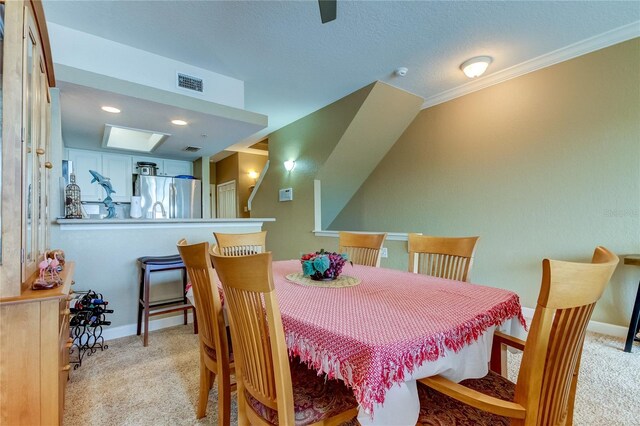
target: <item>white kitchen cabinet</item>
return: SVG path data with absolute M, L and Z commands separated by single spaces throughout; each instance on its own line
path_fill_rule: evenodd
M 192 175 L 192 169 L 193 163 L 188 161 L 168 160 L 164 160 L 164 164 L 163 171 L 165 175 L 169 176 L 188 175 Z
M 81 197 L 82 201 L 101 201 L 105 196 L 105 192 L 97 182 L 91 183 L 93 177 L 88 170 L 93 170 L 102 174 L 102 153 L 95 151 L 81 150 L 69 148 L 68 151 L 68 159 L 73 162 L 73 172 L 76 177 L 76 182 L 79 186 L 81 191 Z
M 106 153 L 72 148 L 67 148 L 66 153 L 66 158 L 73 162 L 73 170 L 76 176 L 76 182 L 80 187 L 82 201 L 101 201 L 106 197 L 106 193 L 98 183 L 91 183 L 92 177 L 88 170 L 94 170 L 111 180 L 112 186 L 116 193 L 112 194 L 113 202 L 129 202 L 133 192 L 133 174 L 137 174 L 137 162 L 152 162 L 157 164 L 157 175 L 162 176 L 192 175 L 193 169 L 193 163 L 189 161 L 173 160 L 166 160 L 160 158 L 121 154 Z
M 175 160 L 171 160 L 159 158 L 138 156 L 132 156 L 132 167 L 133 173 L 138 173 L 137 166 L 137 162 L 151 162 L 157 164 L 157 176 L 191 175 L 193 163 L 189 161 Z
M 132 165 L 131 156 L 115 154 L 102 154 L 102 170 L 101 174 L 105 177 L 110 178 L 113 190 L 116 191 L 111 197 L 115 202 L 130 202 L 132 194 Z M 106 195 L 103 190 L 103 195 Z
M 163 175 L 164 163 L 163 165 L 164 159 L 151 157 L 138 156 L 134 155 L 132 158 L 132 167 L 133 173 L 138 174 L 137 163 L 140 162 L 151 162 L 157 164 L 157 175 Z

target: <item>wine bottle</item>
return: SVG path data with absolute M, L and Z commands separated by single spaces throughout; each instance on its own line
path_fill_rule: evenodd
M 106 309 L 99 306 L 92 308 L 93 315 L 94 314 L 98 315 L 103 314 L 107 314 L 112 313 L 115 311 L 112 309 Z

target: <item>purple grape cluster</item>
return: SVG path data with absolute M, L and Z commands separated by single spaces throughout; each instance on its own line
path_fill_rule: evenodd
M 341 273 L 343 267 L 347 260 L 340 254 L 333 252 L 331 253 L 324 253 L 329 257 L 330 263 L 329 269 L 327 269 L 323 275 L 323 278 L 337 278 Z

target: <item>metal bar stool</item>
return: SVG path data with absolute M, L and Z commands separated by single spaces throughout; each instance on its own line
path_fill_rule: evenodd
M 187 282 L 186 268 L 179 254 L 169 256 L 151 256 L 141 257 L 137 259 L 138 264 L 140 268 L 140 279 L 138 309 L 137 335 L 141 334 L 143 320 L 144 322 L 144 328 L 143 345 L 148 347 L 149 317 L 151 316 L 180 311 L 184 312 L 184 324 L 187 325 L 187 315 L 189 309 L 193 309 L 194 327 L 194 333 L 197 334 L 197 321 L 195 312 L 195 308 L 188 300 L 185 295 Z M 150 301 L 150 281 L 152 272 L 175 270 L 180 269 L 182 273 L 182 297 L 165 300 L 155 301 Z

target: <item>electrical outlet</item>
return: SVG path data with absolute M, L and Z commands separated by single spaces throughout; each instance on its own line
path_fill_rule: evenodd
M 383 258 L 387 258 L 388 256 L 388 252 L 386 247 L 382 247 L 381 250 L 381 257 Z

